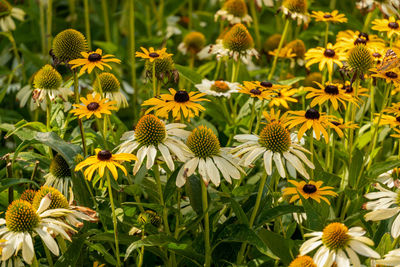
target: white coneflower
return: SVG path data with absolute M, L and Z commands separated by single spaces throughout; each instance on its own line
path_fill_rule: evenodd
M 124 141 L 119 148 L 118 153 L 132 153 L 134 150 L 138 159 L 135 163 L 133 171 L 135 175 L 147 157 L 146 168 L 149 169 L 153 166 L 158 155 L 159 155 L 171 171 L 175 170 L 175 165 L 172 156 L 176 156 L 181 162 L 185 162 L 190 153 L 186 145 L 181 141 L 186 139 L 190 132 L 183 129 L 187 126 L 184 124 L 176 123 L 166 124 L 153 115 L 144 115 L 138 122 L 135 130 L 125 133 L 120 140 Z
M 399 266 L 400 264 L 400 249 L 395 249 L 393 250 L 388 252 L 384 257 L 384 259 L 374 261 L 378 264 L 384 266 Z
M 14 21 L 13 18 L 22 21 L 24 20 L 25 13 L 22 9 L 16 8 L 14 7 L 5 0 L 1 0 L 3 1 L 0 1 L 0 29 L 5 32 L 7 31 L 11 31 L 15 30 L 16 26 Z
M 284 14 L 290 17 L 294 20 L 297 20 L 297 24 L 299 25 L 303 22 L 308 24 L 309 19 L 307 11 L 307 1 L 305 0 L 284 0 L 280 9 Z
M 303 243 L 299 250 L 301 255 L 305 255 L 319 247 L 319 248 L 312 258 L 317 266 L 332 266 L 335 262 L 337 266 L 344 267 L 356 266 L 360 266 L 360 260 L 357 254 L 371 258 L 380 258 L 379 254 L 369 247 L 374 245 L 372 240 L 364 236 L 365 232 L 361 227 L 353 227 L 349 229 L 343 224 L 338 222 L 334 222 L 327 225 L 322 232 L 314 232 L 303 235 L 306 237 L 312 237 Z
M 193 154 L 189 160 L 182 166 L 177 176 L 176 183 L 177 187 L 182 187 L 186 182 L 186 178 L 190 176 L 197 171 L 207 185 L 211 181 L 214 185 L 219 186 L 221 179 L 220 172 L 224 179 L 230 183 L 232 183 L 232 179 L 240 179 L 240 171 L 244 172 L 238 165 L 238 161 L 229 154 L 229 149 L 225 148 L 221 148 L 218 138 L 212 131 L 212 130 L 204 126 L 199 126 L 193 130 L 187 140 L 187 145 Z
M 195 86 L 199 91 L 208 95 L 210 95 L 220 97 L 225 97 L 229 98 L 230 97 L 232 93 L 237 93 L 239 89 L 239 83 L 232 83 L 225 81 L 219 80 L 215 81 L 211 81 L 206 79 L 203 79 L 201 83 L 202 84 L 196 84 Z
M 222 8 L 216 12 L 215 16 L 215 20 L 216 22 L 220 16 L 222 20 L 227 20 L 230 24 L 245 23 L 250 24 L 251 21 L 252 23 L 252 18 L 248 15 L 248 11 L 246 3 L 244 0 L 227 0 L 224 4 Z
M 366 220 L 378 221 L 387 219 L 396 216 L 396 217 L 392 224 L 391 231 L 391 235 L 395 238 L 400 237 L 400 207 L 399 196 L 400 192 L 393 192 L 384 188 L 379 184 L 374 185 L 380 192 L 373 192 L 365 194 L 366 198 L 374 201 L 367 202 L 364 207 L 368 210 L 373 210 L 365 215 Z
M 390 188 L 393 188 L 394 186 L 399 187 L 400 185 L 399 176 L 400 178 L 400 168 L 395 168 L 379 175 L 377 179 L 377 181 L 385 185 Z

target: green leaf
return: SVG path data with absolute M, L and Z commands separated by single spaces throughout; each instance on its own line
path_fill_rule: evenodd
M 5 178 L 0 180 L 0 192 L 1 192 L 12 186 L 14 186 L 20 184 L 32 184 L 36 186 L 38 189 L 40 186 L 38 184 L 33 181 L 29 179 L 21 178 Z
M 168 178 L 163 194 L 164 200 L 166 202 L 177 192 L 176 179 L 178 173 L 180 169 L 178 167 Z
M 306 78 L 304 77 L 296 77 L 291 79 L 280 81 L 279 80 L 279 84 L 286 85 L 292 85 Z
M 305 211 L 307 216 L 307 222 L 310 229 L 319 231 L 323 229 L 324 225 L 322 215 L 312 204 L 312 200 L 310 199 L 305 199 L 300 193 L 299 195 L 300 197 Z
M 349 182 L 350 186 L 354 188 L 355 185 L 356 187 L 357 180 L 360 175 L 360 173 L 363 163 L 363 158 L 364 154 L 358 149 L 354 149 L 354 150 L 351 162 L 351 168 L 349 168 Z
M 167 245 L 171 243 L 175 243 L 176 241 L 175 239 L 165 234 L 157 234 L 155 235 L 151 235 L 141 240 L 138 240 L 129 245 L 129 246 L 126 251 L 125 257 L 125 261 L 133 251 L 144 246 L 163 246 Z
M 175 64 L 175 67 L 178 71 L 180 75 L 189 81 L 193 84 L 199 84 L 203 78 L 202 76 L 188 67 L 183 66 L 181 65 Z
M 258 233 L 259 238 L 263 241 L 274 254 L 280 258 L 284 265 L 284 266 L 288 266 L 290 263 L 298 253 L 298 250 L 293 240 L 289 239 L 285 239 L 285 238 L 278 234 L 265 229 L 261 229 Z
M 391 161 L 379 162 L 375 163 L 370 167 L 370 171 L 368 173 L 368 177 L 375 178 L 381 174 L 394 168 L 400 166 L 400 161 L 398 160 L 393 160 L 395 161 Z
M 249 222 L 247 217 L 241 206 L 239 204 L 234 198 L 230 198 L 231 204 L 231 206 L 236 216 L 241 224 L 249 225 Z
M 76 264 L 81 254 L 81 253 L 84 243 L 87 239 L 90 234 L 91 233 L 86 233 L 81 235 L 77 238 L 74 238 L 72 242 L 69 246 L 66 252 L 62 255 L 59 258 L 55 264 L 54 267 L 69 267 L 76 266 Z
M 262 209 L 261 212 L 258 217 L 258 225 L 263 225 L 268 222 L 274 219 L 284 215 L 287 214 L 296 213 L 300 213 L 304 212 L 304 211 L 303 207 L 291 205 L 281 205 L 283 206 L 279 206 L 272 208 L 266 209 Z
M 186 192 L 189 198 L 190 202 L 191 205 L 193 209 L 197 214 L 203 214 L 202 207 L 201 182 L 199 177 L 192 175 L 190 175 L 192 176 L 188 177 L 185 186 Z

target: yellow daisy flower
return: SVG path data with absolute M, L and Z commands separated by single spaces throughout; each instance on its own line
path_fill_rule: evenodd
M 396 133 L 397 134 L 392 134 L 391 137 L 398 138 L 400 139 L 400 129 L 394 128 L 393 129 Z
M 71 69 L 73 69 L 82 66 L 82 67 L 79 73 L 80 75 L 86 72 L 85 71 L 89 74 L 92 72 L 95 67 L 99 68 L 100 70 L 104 70 L 104 66 L 105 66 L 111 70 L 111 66 L 106 63 L 109 62 L 114 62 L 119 64 L 121 61 L 110 54 L 102 55 L 102 50 L 100 49 L 95 50 L 97 51 L 91 52 L 81 52 L 82 57 L 84 58 L 80 58 L 69 61 L 69 64 L 72 65 Z
M 332 120 L 331 123 L 338 127 L 338 128 L 342 130 L 347 129 L 352 129 L 359 128 L 359 126 L 351 121 L 345 122 L 344 124 L 344 120 L 341 118 L 336 119 L 338 120 Z
M 337 120 L 335 116 L 329 115 L 324 114 L 326 113 L 321 113 L 314 109 L 311 108 L 306 111 L 288 111 L 287 113 L 293 116 L 288 115 L 286 124 L 289 129 L 294 127 L 298 125 L 302 125 L 298 132 L 298 139 L 299 141 L 307 130 L 312 128 L 316 136 L 316 140 L 320 140 L 321 133 L 322 133 L 327 144 L 329 141 L 329 136 L 325 128 L 330 127 L 334 129 L 340 137 L 343 137 L 343 131 L 331 122 Z
M 176 119 L 181 119 L 183 114 L 183 118 L 192 118 L 199 115 L 199 111 L 203 111 L 206 109 L 201 105 L 197 102 L 204 101 L 211 101 L 207 99 L 202 97 L 206 95 L 205 93 L 191 92 L 188 93 L 186 90 L 179 90 L 177 91 L 171 88 L 169 88 L 170 94 L 162 94 L 158 97 L 155 97 L 144 101 L 143 106 L 153 106 L 146 111 L 146 115 L 152 111 L 155 111 L 155 115 L 164 118 L 168 118 L 168 114 L 172 111 L 172 116 Z
M 286 46 L 282 48 L 281 49 L 278 56 L 280 58 L 292 58 L 296 57 L 296 53 L 294 53 L 293 49 Z M 275 50 L 268 52 L 268 54 L 274 56 L 274 58 L 277 54 L 278 49 L 275 49 Z
M 305 88 L 305 91 L 309 92 L 306 97 L 306 99 L 313 98 L 312 102 L 310 104 L 311 108 L 317 105 L 323 105 L 327 101 L 331 102 L 334 109 L 337 110 L 339 105 L 338 102 L 342 103 L 345 108 L 346 106 L 346 102 L 350 102 L 355 103 L 355 101 L 350 95 L 346 94 L 344 90 L 340 89 L 341 85 L 329 82 L 325 83 L 325 86 L 317 82 L 314 82 L 318 85 L 319 89 L 314 88 L 310 87 Z
M 400 102 L 396 102 L 398 103 L 392 103 L 392 106 L 385 108 L 383 111 L 387 113 L 393 114 L 397 116 L 398 115 L 400 115 Z
M 334 187 L 326 186 L 322 187 L 323 181 L 309 181 L 307 182 L 303 181 L 297 182 L 293 180 L 287 180 L 296 187 L 287 187 L 283 189 L 283 197 L 287 196 L 290 197 L 289 203 L 292 203 L 300 199 L 300 194 L 305 200 L 310 198 L 320 203 L 321 199 L 330 205 L 329 200 L 325 196 L 332 196 L 336 197 L 338 194 L 330 190 Z M 299 202 L 301 205 L 301 200 Z
M 400 35 L 400 28 L 399 23 L 400 25 L 400 20 L 396 20 L 393 16 L 388 19 L 376 19 L 371 23 L 375 26 L 372 26 L 372 29 L 381 32 L 386 32 L 389 39 L 394 35 Z
M 254 98 L 258 98 L 260 100 L 266 99 L 265 100 L 271 99 L 271 96 L 275 94 L 274 91 L 275 88 L 279 88 L 281 87 L 274 86 L 272 83 L 268 82 L 253 82 L 245 81 L 244 80 L 243 85 L 239 85 L 239 91 L 237 92 L 247 94 Z
M 143 52 L 136 52 L 136 57 L 147 59 L 151 62 L 152 62 L 156 59 L 162 59 L 170 57 L 173 55 L 166 52 L 166 48 L 163 48 L 159 50 L 154 50 L 153 46 L 152 48 L 151 46 L 148 51 L 145 47 L 141 47 L 141 48 Z
M 369 96 L 368 91 L 370 91 L 366 88 L 359 86 L 357 94 L 357 97 L 355 94 L 355 89 L 353 85 L 351 85 L 350 81 L 346 81 L 345 84 L 340 85 L 340 88 L 345 91 L 344 92 L 345 94 L 350 96 L 351 97 L 356 101 L 361 101 L 360 96 Z
M 379 125 L 388 125 L 393 128 L 396 127 L 400 127 L 400 116 L 394 116 L 383 114 L 380 120 Z M 377 123 L 379 119 L 379 114 L 375 114 L 376 117 L 375 118 L 374 123 Z
M 273 96 L 269 104 L 269 107 L 273 107 L 274 106 L 278 107 L 282 106 L 287 109 L 289 109 L 288 102 L 298 102 L 297 99 L 293 98 L 292 96 L 298 92 L 298 89 L 293 89 L 284 88 L 276 90 L 276 95 Z
M 316 11 L 312 11 L 312 13 L 311 17 L 316 18 L 314 19 L 318 22 L 328 22 L 339 23 L 343 23 L 347 22 L 347 19 L 344 14 L 339 14 L 338 10 L 335 10 L 331 12 Z
M 385 41 L 380 38 L 376 35 L 368 34 L 363 32 L 349 30 L 341 31 L 337 34 L 336 39 L 336 48 L 344 52 L 352 50 L 356 45 L 360 44 L 364 44 L 372 53 L 377 52 L 374 50 L 379 49 L 379 52 L 385 48 Z
M 325 64 L 328 69 L 328 71 L 331 75 L 333 72 L 333 67 L 335 63 L 339 66 L 337 67 L 342 67 L 343 65 L 342 61 L 345 60 L 345 54 L 339 50 L 338 50 L 336 46 L 335 46 L 330 43 L 328 43 L 326 48 L 320 47 L 310 49 L 306 52 L 305 57 L 306 62 L 307 60 L 306 66 L 307 68 L 312 65 L 316 63 L 319 63 L 319 69 L 321 72 L 325 68 Z
M 72 105 L 77 108 L 70 111 L 70 112 L 77 116 L 79 116 L 79 119 L 83 118 L 85 115 L 88 120 L 94 114 L 97 118 L 101 118 L 101 114 L 111 114 L 110 110 L 117 110 L 117 106 L 113 106 L 117 104 L 117 102 L 115 101 L 110 101 L 109 102 L 107 98 L 101 99 L 101 98 L 100 94 L 95 94 L 94 98 L 92 94 L 88 94 L 86 98 L 82 97 L 79 99 L 83 102 L 80 104 L 76 104 Z
M 375 73 L 370 76 L 384 79 L 388 83 L 393 82 L 397 87 L 400 83 L 400 71 L 398 70 L 393 70 L 385 71 L 381 72 L 376 70 L 376 68 L 371 69 L 371 71 Z
M 118 174 L 117 167 L 123 171 L 126 176 L 127 172 L 124 166 L 119 163 L 127 161 L 137 160 L 136 156 L 131 154 L 125 153 L 113 154 L 107 150 L 95 149 L 96 155 L 88 157 L 88 158 L 81 162 L 75 167 L 75 171 L 79 171 L 85 167 L 89 166 L 84 172 L 85 178 L 90 181 L 92 178 L 95 171 L 98 170 L 99 177 L 103 177 L 106 167 L 110 171 L 116 181 L 118 178 Z

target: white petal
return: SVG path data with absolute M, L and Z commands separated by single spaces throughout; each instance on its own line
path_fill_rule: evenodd
M 266 173 L 269 175 L 273 174 L 272 173 L 272 158 L 273 152 L 270 150 L 268 150 L 264 153 L 263 158 L 264 162 L 264 166 L 266 170 Z
M 44 211 L 49 207 L 51 203 L 51 199 L 48 193 L 45 197 L 43 197 L 40 203 L 39 207 L 37 211 L 38 214 L 40 214 Z
M 35 230 L 39 235 L 44 242 L 47 247 L 54 255 L 58 256 L 59 254 L 59 249 L 57 244 L 54 239 L 53 239 L 49 233 L 39 228 L 36 228 Z
M 375 258 L 380 258 L 380 255 L 372 249 L 364 244 L 358 241 L 354 240 L 350 240 L 349 245 L 351 248 L 359 254 L 363 255 L 363 256 Z
M 351 248 L 347 247 L 345 249 L 350 259 L 351 264 L 352 262 L 353 267 L 360 267 L 361 265 L 358 255 L 351 249 Z
M 391 229 L 391 233 L 394 238 L 395 238 L 399 237 L 400 233 L 400 213 L 393 222 Z
M 154 165 L 155 160 L 157 153 L 157 152 L 156 148 L 152 145 L 151 144 L 148 148 L 147 153 L 147 157 L 146 168 L 149 169 Z
M 349 259 L 345 253 L 344 254 L 343 250 L 339 249 L 337 252 L 336 258 L 336 262 L 337 266 L 350 267 L 350 263 Z
M 162 156 L 168 167 L 171 171 L 174 171 L 174 164 L 170 153 L 168 148 L 164 145 L 160 143 L 159 145 L 158 143 L 158 148 Z
M 276 165 L 279 173 L 282 178 L 284 178 L 286 176 L 282 161 L 280 153 L 274 153 L 273 158 Z
M 214 185 L 218 187 L 220 183 L 220 176 L 219 172 L 212 159 L 213 158 L 207 157 L 206 159 L 207 173 L 211 180 L 214 184 Z
M 24 240 L 22 250 L 22 254 L 24 261 L 28 263 L 29 264 L 31 264 L 34 256 L 34 248 L 32 239 L 30 234 L 29 233 L 25 233 L 24 236 Z
M 246 166 L 249 166 L 258 156 L 266 150 L 265 148 L 261 147 L 256 147 L 258 148 L 254 148 L 247 156 L 244 162 L 245 167 Z

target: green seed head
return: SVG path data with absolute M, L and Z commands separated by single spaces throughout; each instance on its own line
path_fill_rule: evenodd
M 224 35 L 223 42 L 223 47 L 232 51 L 241 53 L 245 51 L 254 47 L 254 43 L 253 39 L 247 29 L 244 25 L 239 23 L 240 24 L 236 24 Z
M 278 48 L 282 35 L 280 34 L 273 34 L 264 42 L 263 49 L 266 52 L 272 51 L 277 48 Z M 283 45 L 287 44 L 286 43 L 284 40 Z
M 20 198 L 22 200 L 24 200 L 32 204 L 33 202 L 34 196 L 35 196 L 37 191 L 30 189 L 25 190 L 21 195 Z
M 297 13 L 306 14 L 307 12 L 307 0 L 284 0 L 282 4 L 285 7 L 291 12 L 293 13 Z
M 211 156 L 218 155 L 220 151 L 220 145 L 219 141 L 217 137 L 212 130 L 204 126 L 200 126 L 195 128 L 189 136 L 187 140 L 187 145 L 191 151 L 195 154 L 196 157 L 202 158 L 206 158 Z
M 36 74 L 34 78 L 34 88 L 39 89 L 50 90 L 54 90 L 60 88 L 62 83 L 62 77 L 58 71 L 50 65 L 48 64 L 44 66 L 36 73 Z
M 306 52 L 306 48 L 304 42 L 301 40 L 297 39 L 290 42 L 285 47 L 292 48 L 293 53 L 297 54 L 296 55 L 296 58 L 304 58 L 304 56 Z
M 81 52 L 86 52 L 88 49 L 87 42 L 83 34 L 76 30 L 72 29 L 67 29 L 57 34 L 53 41 L 52 49 L 54 54 L 60 61 L 64 62 L 68 62 L 74 59 L 80 58 L 82 57 Z
M 50 173 L 54 175 L 57 178 L 62 178 L 69 177 L 71 176 L 71 172 L 67 162 L 65 160 L 60 154 L 57 154 L 52 160 L 50 166 Z
M 347 61 L 348 64 L 351 69 L 360 73 L 364 73 L 368 71 L 372 66 L 374 61 L 372 56 L 370 52 L 366 47 L 365 45 L 361 44 L 359 44 L 354 47 L 350 52 L 348 56 Z
M 116 77 L 111 73 L 103 72 L 98 76 L 93 85 L 93 87 L 94 91 L 99 93 L 101 91 L 105 93 L 109 92 L 111 93 L 115 92 L 119 92 L 120 88 L 120 83 Z
M 7 16 L 11 12 L 12 6 L 7 2 L 9 1 L 4 0 L 0 0 L 0 18 Z
M 224 9 L 230 14 L 234 15 L 236 17 L 243 17 L 248 14 L 248 10 L 246 4 L 244 0 L 229 0 L 224 3 L 223 8 Z
M 206 40 L 204 34 L 203 34 L 200 32 L 190 32 L 192 33 L 187 34 L 184 39 L 183 41 L 187 49 L 190 53 L 195 54 L 199 52 L 205 46 Z

